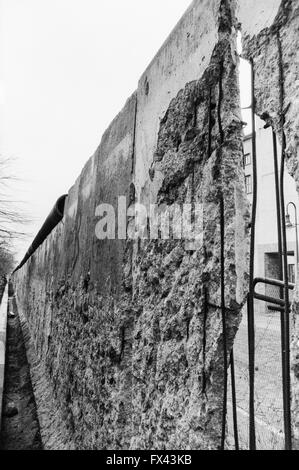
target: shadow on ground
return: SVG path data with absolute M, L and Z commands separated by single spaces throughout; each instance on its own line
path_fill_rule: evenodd
M 6 362 L 4 385 L 2 424 L 0 438 L 0 450 L 42 450 L 42 445 L 39 424 L 36 409 L 36 405 L 32 387 L 28 363 L 19 319 L 17 315 L 13 317 L 9 315 L 7 327 Z M 16 307 L 14 304 L 14 310 L 16 313 Z

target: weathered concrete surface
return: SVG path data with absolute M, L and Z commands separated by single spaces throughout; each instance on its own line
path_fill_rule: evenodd
M 209 64 L 216 44 L 218 40 L 218 31 L 219 11 L 221 0 L 204 0 L 200 1 L 194 1 L 146 70 L 139 81 L 137 96 L 138 106 L 136 126 L 136 148 L 135 181 L 137 198 L 139 199 L 141 191 L 145 191 L 149 184 L 148 172 L 152 163 L 157 141 L 160 123 L 168 109 L 170 103 L 180 90 L 184 88 L 188 82 L 199 79 Z
M 299 190 L 299 122 L 298 118 L 299 102 L 299 4 L 297 0 L 284 0 L 282 1 L 272 1 L 266 23 L 259 22 L 258 26 L 248 23 L 248 2 L 240 2 L 239 21 L 243 24 L 244 58 L 253 59 L 256 78 L 255 90 L 257 110 L 258 114 L 269 124 L 273 126 L 281 141 L 282 115 L 284 119 L 284 131 L 286 139 L 286 145 L 287 165 L 290 172 L 294 177 Z M 299 446 L 299 332 L 298 307 L 299 299 L 297 290 L 293 308 L 292 368 L 293 394 L 292 398 L 293 414 L 293 423 L 295 446 Z
M 133 446 L 137 448 L 153 448 L 204 449 L 217 447 L 221 440 L 221 409 L 223 401 L 223 349 L 220 307 L 220 220 L 219 199 L 223 196 L 225 207 L 225 243 L 226 323 L 229 350 L 238 327 L 240 307 L 246 294 L 246 252 L 247 209 L 243 189 L 242 154 L 242 138 L 237 85 L 237 61 L 232 39 L 234 34 L 232 12 L 223 1 L 218 24 L 218 39 L 209 63 L 200 79 L 187 84 L 174 98 L 160 122 L 157 142 L 150 170 L 151 177 L 141 192 L 141 201 L 146 200 L 150 192 L 151 201 L 161 205 L 197 203 L 202 205 L 202 233 L 198 244 L 191 251 L 185 241 L 146 241 L 141 244 L 134 258 L 134 302 L 140 309 L 134 332 L 134 407 L 136 411 L 133 422 L 135 431 Z M 206 288 L 208 301 L 203 300 Z M 157 171 L 160 179 L 154 180 Z
M 54 385 L 42 359 L 36 354 L 36 350 L 30 330 L 28 322 L 23 313 L 15 308 L 15 312 L 18 316 L 20 322 L 28 364 L 29 365 L 30 377 L 34 393 L 35 402 L 38 413 L 38 419 L 42 444 L 44 449 L 67 450 L 74 450 L 74 445 L 63 417 L 61 410 L 57 405 L 56 397 L 54 391 Z
M 245 195 L 242 165 L 242 129 L 240 116 L 237 75 L 235 2 L 195 0 L 141 79 L 138 89 L 105 133 L 98 151 L 88 162 L 68 196 L 64 220 L 15 277 L 18 309 L 28 324 L 38 366 L 37 379 L 33 381 L 45 448 L 110 449 L 203 449 L 218 448 L 220 444 L 224 381 L 223 339 L 220 302 L 220 199 L 224 199 L 225 217 L 225 290 L 227 349 L 229 353 L 240 319 L 240 310 L 247 294 L 248 234 L 249 213 Z M 201 229 L 192 245 L 184 240 L 99 240 L 94 236 L 97 224 L 96 208 L 101 203 L 116 205 L 118 196 L 126 196 L 126 205 L 132 208 L 134 202 L 155 203 L 162 209 L 172 205 L 197 204 L 201 212 Z M 55 419 L 46 415 L 46 390 L 51 390 L 56 408 Z
M 36 353 L 36 380 L 33 380 L 41 422 L 41 432 L 45 448 L 103 448 L 115 445 L 117 429 L 122 440 L 125 435 L 123 427 L 119 426 L 117 408 L 123 393 L 121 387 L 122 378 L 119 373 L 122 323 L 127 311 L 121 309 L 120 301 L 122 259 L 126 241 L 97 240 L 95 230 L 98 219 L 95 215 L 96 206 L 102 202 L 116 205 L 118 195 L 128 195 L 130 191 L 135 120 L 136 98 L 134 94 L 105 133 L 98 151 L 87 164 L 68 197 L 63 224 L 59 225 L 38 251 L 18 274 L 17 295 L 19 310 L 27 318 Z M 57 416 L 47 415 L 47 403 L 43 395 L 48 388 L 52 391 L 59 412 Z M 125 382 L 127 374 L 122 374 Z

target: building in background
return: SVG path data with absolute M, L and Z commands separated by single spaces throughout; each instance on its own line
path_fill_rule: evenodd
M 257 199 L 256 239 L 255 252 L 255 277 L 263 277 L 279 279 L 279 266 L 276 204 L 272 128 L 264 129 L 264 122 L 257 117 L 257 129 L 256 133 L 257 155 L 258 194 Z M 296 263 L 296 235 L 295 224 L 299 223 L 298 216 L 296 221 L 294 206 L 289 205 L 288 210 L 291 224 L 287 224 L 288 262 L 289 282 L 295 282 L 295 278 L 297 270 Z M 250 202 L 252 202 L 253 188 L 252 159 L 252 133 L 244 137 L 244 162 L 246 191 Z M 284 185 L 286 213 L 287 207 L 290 202 L 294 203 L 299 211 L 299 201 L 295 182 L 286 169 Z M 278 297 L 280 292 L 276 287 L 259 285 L 259 292 Z M 265 312 L 265 304 L 258 300 L 256 303 L 259 312 Z M 280 168 L 281 148 L 278 141 L 279 168 Z M 266 304 L 266 313 L 269 307 Z

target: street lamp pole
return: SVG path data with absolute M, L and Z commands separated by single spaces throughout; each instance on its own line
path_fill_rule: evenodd
M 299 259 L 299 255 L 298 238 L 298 223 L 297 212 L 297 208 L 294 202 L 293 203 L 292 201 L 287 204 L 286 222 L 286 226 L 289 227 L 295 227 L 296 243 L 296 256 L 295 254 L 296 265 L 295 276 L 297 281 L 297 276 Z M 293 206 L 295 214 L 295 224 L 292 224 L 291 219 L 290 221 L 289 207 L 292 206 Z

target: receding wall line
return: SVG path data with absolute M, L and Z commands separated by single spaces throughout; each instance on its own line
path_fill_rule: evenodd
M 58 254 L 54 260 L 47 252 L 42 260 L 46 282 L 41 282 L 36 310 L 34 294 L 29 286 L 19 294 L 19 302 L 25 306 L 37 344 L 43 345 L 48 333 L 42 326 L 49 314 L 42 306 L 48 284 L 48 273 L 60 276 L 61 267 L 56 261 L 60 255 L 63 263 L 71 266 L 74 260 L 77 274 L 69 281 L 71 289 L 61 289 L 59 301 L 51 306 L 51 348 L 43 367 L 57 387 L 57 400 L 65 412 L 70 433 L 69 444 L 81 448 L 160 448 L 171 445 L 175 448 L 220 448 L 221 430 L 224 448 L 227 430 L 227 386 L 229 351 L 238 323 L 242 303 L 247 293 L 245 283 L 235 290 L 235 275 L 243 279 L 247 272 L 246 258 L 229 248 L 236 238 L 235 226 L 246 229 L 248 204 L 242 185 L 242 173 L 233 168 L 230 174 L 228 164 L 241 161 L 242 153 L 238 126 L 226 126 L 231 117 L 229 106 L 237 106 L 235 64 L 229 49 L 230 23 L 223 1 L 221 11 L 208 4 L 208 34 L 198 35 L 198 30 L 206 31 L 206 12 L 201 10 L 201 2 L 194 2 L 191 12 L 162 51 L 149 73 L 151 90 L 140 81 L 139 89 L 105 134 L 94 162 L 94 176 L 90 198 L 86 203 L 80 191 L 72 197 L 78 200 L 78 211 L 82 213 L 80 248 L 73 232 L 79 232 L 79 216 L 68 219 L 62 245 L 57 236 L 49 247 Z M 187 248 L 179 241 L 142 243 L 138 256 L 134 257 L 134 240 L 98 242 L 95 238 L 93 204 L 106 203 L 113 206 L 117 197 L 129 196 L 130 205 L 135 201 L 134 181 L 137 188 L 146 187 L 140 198 L 144 202 L 189 204 L 191 191 L 192 202 L 199 200 L 204 206 L 204 228 L 200 227 L 199 241 L 194 250 Z M 151 182 L 148 175 L 160 117 L 168 105 L 168 118 L 159 122 L 165 132 L 158 135 L 158 150 L 165 153 L 157 168 L 162 174 Z M 77 279 L 86 265 L 91 249 L 91 281 L 89 290 Z M 186 135 L 192 125 L 192 111 L 196 128 L 179 146 L 177 135 Z M 241 188 L 237 214 L 233 180 Z M 245 229 L 238 241 L 244 250 L 248 249 Z M 166 422 L 172 428 L 162 436 L 160 431 Z M 188 323 L 195 313 L 200 317 L 189 328 Z M 192 40 L 196 54 L 190 58 Z M 119 290 L 113 289 L 109 288 L 113 281 Z M 157 424 L 156 416 L 161 416 L 161 422 Z M 30 270 L 30 282 L 35 272 Z M 83 420 L 86 408 L 89 416 Z M 220 126 L 217 130 L 217 112 Z M 104 425 L 109 419 L 109 429 Z M 217 34 L 221 15 L 221 27 Z

